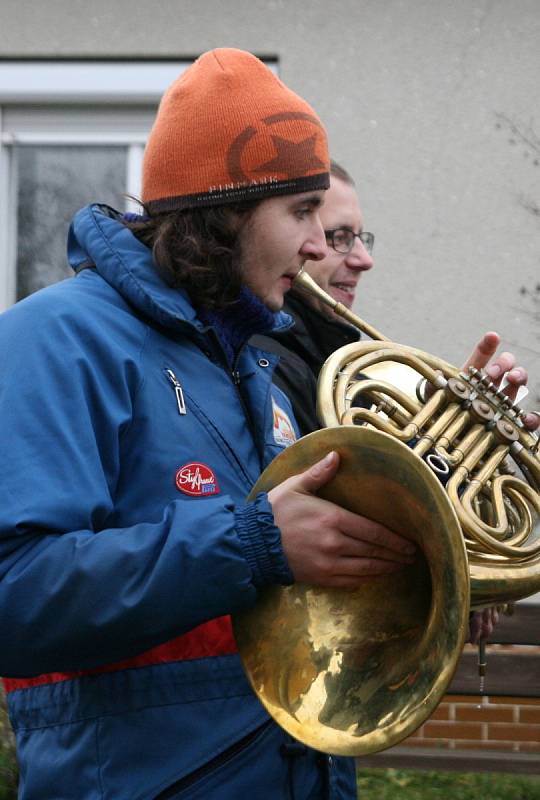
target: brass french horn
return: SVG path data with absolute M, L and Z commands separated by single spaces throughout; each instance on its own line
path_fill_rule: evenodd
M 331 449 L 340 452 L 340 472 L 319 494 L 337 504 L 379 522 L 417 543 L 416 562 L 389 576 L 366 578 L 358 590 L 348 591 L 299 584 L 265 589 L 254 608 L 232 619 L 239 652 L 252 687 L 274 720 L 299 741 L 328 754 L 358 756 L 383 750 L 406 738 L 432 714 L 450 683 L 467 635 L 470 609 L 507 603 L 540 591 L 540 544 L 534 526 L 540 514 L 540 462 L 538 437 L 523 426 L 524 412 L 477 370 L 464 374 L 443 360 L 416 349 L 393 343 L 319 288 L 307 274 L 301 272 L 294 284 L 314 295 L 373 339 L 341 347 L 325 362 L 319 378 L 318 413 L 323 428 L 290 446 L 271 463 L 254 486 L 251 497 L 308 468 Z M 421 391 L 422 384 L 433 387 L 430 394 Z

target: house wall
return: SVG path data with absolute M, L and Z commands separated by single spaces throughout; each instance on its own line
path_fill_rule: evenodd
M 534 403 L 540 406 L 540 289 L 540 215 L 540 114 L 538 103 L 540 64 L 540 6 L 536 0 L 408 0 L 339 0 L 333 3 L 274 0 L 230 0 L 226 4 L 203 0 L 163 0 L 153 4 L 136 0 L 94 0 L 90 4 L 81 0 L 0 0 L 0 58 L 184 58 L 216 46 L 235 46 L 278 58 L 281 78 L 314 105 L 328 128 L 333 155 L 347 166 L 356 178 L 368 228 L 376 232 L 376 268 L 362 279 L 356 310 L 389 336 L 459 363 L 482 332 L 495 328 L 503 335 L 503 346 L 513 349 L 531 370 Z

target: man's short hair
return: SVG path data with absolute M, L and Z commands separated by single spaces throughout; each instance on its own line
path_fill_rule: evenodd
M 341 180 L 350 186 L 355 187 L 355 182 L 352 177 L 347 171 L 347 170 L 334 160 L 331 160 L 330 165 L 330 175 L 335 177 Z

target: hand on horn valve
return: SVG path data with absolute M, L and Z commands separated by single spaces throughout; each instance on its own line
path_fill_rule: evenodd
M 494 358 L 500 342 L 500 336 L 495 332 L 488 332 L 482 337 L 465 363 L 462 369 L 466 372 L 470 366 L 483 370 L 498 388 L 505 378 L 506 382 L 503 390 L 513 402 L 515 400 L 520 387 L 526 386 L 528 379 L 528 373 L 524 367 L 516 365 L 516 358 L 514 354 L 509 352 L 503 352 Z M 540 412 L 530 412 L 522 419 L 527 430 L 534 431 L 540 426 Z
M 339 454 L 333 451 L 303 473 L 288 478 L 268 493 L 276 525 L 281 529 L 282 545 L 295 581 L 328 587 L 354 589 L 368 576 L 389 574 L 414 561 L 415 545 L 376 522 L 342 508 L 313 494 L 333 478 L 339 466 Z

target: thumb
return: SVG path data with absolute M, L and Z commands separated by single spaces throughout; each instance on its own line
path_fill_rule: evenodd
M 318 489 L 327 484 L 335 475 L 339 467 L 340 460 L 337 451 L 332 451 L 304 472 L 297 476 L 298 483 L 296 489 L 302 492 L 313 493 Z

